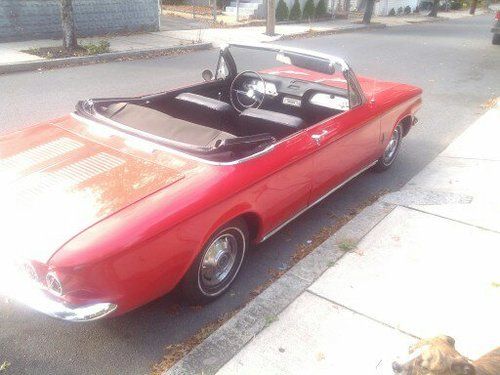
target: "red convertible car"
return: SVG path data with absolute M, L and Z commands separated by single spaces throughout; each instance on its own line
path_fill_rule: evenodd
M 356 76 L 344 60 L 325 54 L 274 45 L 249 45 L 233 44 L 221 48 L 214 73 L 205 69 L 202 83 L 170 91 L 138 97 L 95 99 L 78 102 L 74 114 L 0 137 L 0 246 L 2 257 L 1 293 L 45 314 L 70 321 L 87 321 L 121 314 L 160 297 L 177 287 L 194 303 L 209 302 L 224 293 L 236 277 L 250 245 L 264 241 L 300 214 L 370 167 L 381 171 L 390 167 L 398 154 L 402 139 L 416 122 L 415 113 L 421 105 L 421 89 L 405 84 L 386 82 Z

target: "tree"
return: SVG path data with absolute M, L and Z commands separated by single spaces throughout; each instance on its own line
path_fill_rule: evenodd
M 266 34 L 271 36 L 275 35 L 275 1 L 273 0 L 267 0 L 267 11 L 266 30 Z
M 437 15 L 439 7 L 439 1 L 441 0 L 433 0 L 433 3 L 432 8 L 428 16 L 431 17 L 437 17 Z
M 302 14 L 299 0 L 295 0 L 293 5 L 290 11 L 290 14 L 289 19 L 295 21 L 299 21 L 301 18 Z
M 74 22 L 73 11 L 72 0 L 61 0 L 61 13 L 63 36 L 63 47 L 66 49 L 71 51 L 77 48 L 77 43 L 75 26 Z
M 289 10 L 287 5 L 285 1 L 283 0 L 279 0 L 278 3 L 276 10 L 276 20 L 279 21 L 284 21 L 288 20 L 289 16 Z
M 326 5 L 325 0 L 319 0 L 316 6 L 315 13 L 317 19 L 320 18 L 324 18 L 327 14 L 327 9 Z
M 478 1 L 476 0 L 472 0 L 470 9 L 469 13 L 472 15 L 474 15 L 476 10 L 477 4 Z
M 303 12 L 302 14 L 302 18 L 310 21 L 315 19 L 315 8 L 314 1 L 312 0 L 307 0 L 304 6 Z
M 374 8 L 375 0 L 367 0 L 367 2 L 363 18 L 362 22 L 364 23 L 362 24 L 370 24 Z

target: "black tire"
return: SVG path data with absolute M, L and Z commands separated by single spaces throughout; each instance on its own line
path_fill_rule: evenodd
M 207 242 L 183 278 L 180 284 L 180 289 L 183 295 L 188 302 L 196 305 L 209 303 L 215 300 L 227 290 L 236 277 L 244 260 L 249 243 L 248 238 L 248 229 L 244 220 L 240 219 L 235 219 L 217 230 Z
M 492 44 L 495 45 L 500 45 L 500 34 L 494 34 L 492 40 Z
M 392 165 L 398 156 L 402 141 L 403 135 L 403 129 L 400 123 L 394 129 L 391 135 L 391 139 L 385 149 L 381 157 L 377 161 L 373 169 L 378 172 L 382 172 L 388 170 Z M 395 144 L 393 142 L 394 140 Z

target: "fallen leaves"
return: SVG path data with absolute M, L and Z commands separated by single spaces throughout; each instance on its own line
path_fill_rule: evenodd
M 11 364 L 9 362 L 5 361 L 2 361 L 4 362 L 0 364 L 0 372 L 6 371 L 10 366 Z
M 484 109 L 489 109 L 494 108 L 497 104 L 499 98 L 491 98 L 486 102 L 482 104 L 481 103 L 481 108 Z
M 187 354 L 195 347 L 203 341 L 240 310 L 235 310 L 235 311 L 222 315 L 216 320 L 207 324 L 201 328 L 193 335 L 182 343 L 168 345 L 165 349 L 166 353 L 163 359 L 160 363 L 153 366 L 152 371 L 152 375 L 160 375 L 172 366 Z

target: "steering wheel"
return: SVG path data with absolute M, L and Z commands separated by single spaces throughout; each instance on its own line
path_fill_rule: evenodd
M 254 71 L 249 70 L 239 73 L 233 80 L 230 87 L 230 101 L 235 110 L 241 113 L 244 110 L 250 108 L 259 108 L 264 101 L 266 89 L 266 83 L 260 74 Z

